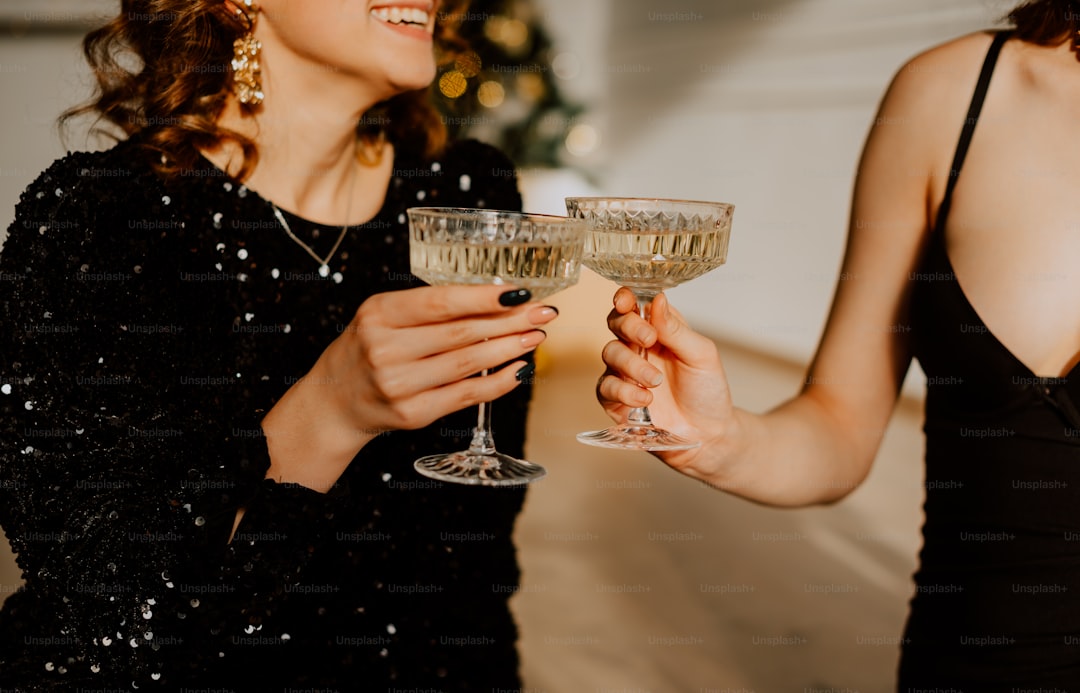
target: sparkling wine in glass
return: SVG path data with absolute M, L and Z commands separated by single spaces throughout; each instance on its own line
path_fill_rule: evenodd
M 698 277 L 722 265 L 726 260 L 734 206 L 724 203 L 661 199 L 629 198 L 578 197 L 565 200 L 569 216 L 584 219 L 588 222 L 583 263 L 596 273 L 631 289 L 637 301 L 639 314 L 647 320 L 652 299 L 662 291 Z M 580 442 L 601 447 L 657 451 L 690 449 L 700 445 L 700 441 L 692 441 L 654 426 L 646 406 L 630 410 L 626 422 L 603 430 L 580 433 L 577 438 Z M 647 350 L 641 348 L 638 352 L 647 359 Z
M 432 285 L 465 284 L 506 284 L 529 290 L 534 299 L 544 298 L 575 284 L 579 279 L 586 223 L 574 218 L 479 209 L 433 208 L 408 208 L 410 236 L 410 261 L 412 273 Z M 520 485 L 542 478 L 547 472 L 542 466 L 497 452 L 492 435 L 489 403 L 480 403 L 478 421 L 468 451 L 427 456 L 416 460 L 413 467 L 424 476 L 452 483 L 492 486 Z

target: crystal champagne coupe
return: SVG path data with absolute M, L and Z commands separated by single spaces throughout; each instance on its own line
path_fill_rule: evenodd
M 726 260 L 734 206 L 724 203 L 659 199 L 631 198 L 578 197 L 565 200 L 569 216 L 585 219 L 589 227 L 586 239 L 583 263 L 596 273 L 629 288 L 635 296 L 640 315 L 647 320 L 652 299 L 660 292 L 700 276 L 722 265 Z M 603 430 L 580 433 L 576 436 L 580 442 L 601 447 L 655 451 L 691 449 L 700 445 L 700 441 L 689 440 L 653 425 L 647 407 L 630 410 L 626 422 Z M 647 359 L 647 350 L 640 348 L 639 353 Z
M 582 220 L 565 217 L 465 208 L 431 208 L 407 209 L 410 233 L 410 260 L 412 273 L 432 285 L 467 284 L 507 284 L 530 291 L 534 299 L 544 298 L 575 284 L 579 279 L 586 225 Z M 540 465 L 496 452 L 491 429 L 490 403 L 480 403 L 478 420 L 469 449 L 460 452 L 422 457 L 413 464 L 423 476 L 453 483 L 490 486 L 514 486 L 545 477 L 546 470 Z

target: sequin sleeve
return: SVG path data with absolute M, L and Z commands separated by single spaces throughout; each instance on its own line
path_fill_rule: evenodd
M 197 680 L 223 654 L 232 634 L 258 629 L 276 597 L 298 575 L 320 537 L 319 522 L 333 502 L 307 489 L 255 480 L 265 461 L 265 445 L 258 435 L 240 445 L 212 445 L 205 414 L 176 405 L 176 384 L 159 375 L 190 337 L 163 329 L 178 323 L 168 303 L 148 291 L 150 270 L 168 262 L 155 256 L 165 234 L 153 229 L 116 229 L 117 181 L 106 179 L 101 158 L 79 153 L 56 163 L 24 192 L 0 258 L 0 301 L 4 325 L 0 338 L 0 519 L 17 555 L 27 588 L 16 597 L 23 608 L 48 620 L 35 631 L 51 633 L 50 642 L 0 654 L 0 684 L 18 684 L 20 690 L 73 690 L 76 685 L 166 687 Z M 161 186 L 152 176 L 116 169 L 116 177 L 129 187 L 125 202 L 139 207 Z M 237 505 L 249 507 L 236 542 L 225 543 Z M 237 462 L 226 457 L 243 446 L 249 474 L 234 474 Z M 147 214 L 168 220 L 168 209 L 147 206 Z
M 132 404 L 142 388 L 136 377 L 113 367 L 124 352 L 120 344 L 100 349 L 116 337 L 118 318 L 100 298 L 113 267 L 95 262 L 93 227 L 99 221 L 90 186 L 79 180 L 79 170 L 88 161 L 76 155 L 55 164 L 24 192 L 0 259 L 7 280 L 0 287 L 4 321 L 0 377 L 3 381 L 0 466 L 6 485 L 2 522 L 15 550 L 28 589 L 45 611 L 55 611 L 55 637 L 78 655 L 70 661 L 21 662 L 22 667 L 38 676 L 17 682 L 34 690 L 62 686 L 68 676 L 77 681 L 89 672 L 111 682 L 122 671 L 160 677 L 159 654 L 151 646 L 163 605 L 181 509 L 169 503 L 169 483 L 155 463 L 166 438 L 140 435 L 155 426 L 164 431 L 169 421 L 148 422 Z M 48 651 L 32 647 L 26 657 Z

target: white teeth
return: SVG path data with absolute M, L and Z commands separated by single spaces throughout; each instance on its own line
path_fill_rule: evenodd
M 414 24 L 422 26 L 426 26 L 429 22 L 430 16 L 428 12 L 419 8 L 394 6 L 392 7 L 379 7 L 371 9 L 370 14 L 374 16 L 382 21 L 395 24 Z

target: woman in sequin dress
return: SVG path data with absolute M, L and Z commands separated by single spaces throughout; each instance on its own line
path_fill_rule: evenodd
M 692 331 L 662 297 L 655 301 L 650 325 L 633 315 L 634 300 L 626 289 L 617 293 L 609 323 L 618 337 L 603 352 L 609 371 L 596 388 L 611 416 L 621 421 L 627 407 L 648 404 L 657 424 L 704 442 L 698 450 L 658 455 L 669 466 L 720 489 L 770 505 L 796 506 L 835 501 L 856 488 L 869 471 L 913 356 L 927 373 L 925 537 L 899 663 L 899 691 L 1080 691 L 1080 247 L 1080 174 L 1074 145 L 1080 141 L 1079 7 L 1074 1 L 1034 0 L 1013 10 L 1014 32 L 972 34 L 917 56 L 897 74 L 870 132 L 857 179 L 847 253 L 829 321 L 801 394 L 762 416 L 734 408 L 715 343 Z M 651 346 L 649 363 L 638 358 L 631 345 Z M 648 391 L 633 383 L 666 383 Z
M 426 288 L 410 274 L 404 209 L 418 204 L 520 209 L 513 167 L 500 153 L 476 142 L 445 143 L 441 123 L 422 91 L 434 77 L 433 41 L 447 47 L 459 8 L 453 4 L 266 0 L 259 9 L 221 0 L 124 2 L 124 12 L 85 42 L 101 91 L 89 110 L 127 135 L 108 151 L 70 154 L 53 165 L 24 192 L 0 258 L 0 310 L 0 522 L 16 553 L 26 584 L 0 610 L 0 690 L 482 690 L 518 688 L 516 628 L 506 602 L 519 578 L 511 532 L 525 492 L 445 486 L 415 475 L 413 458 L 466 446 L 478 401 L 497 399 L 499 446 L 521 455 L 533 350 L 556 313 L 520 292 L 496 287 Z M 134 74 L 115 55 L 121 48 L 144 66 Z

